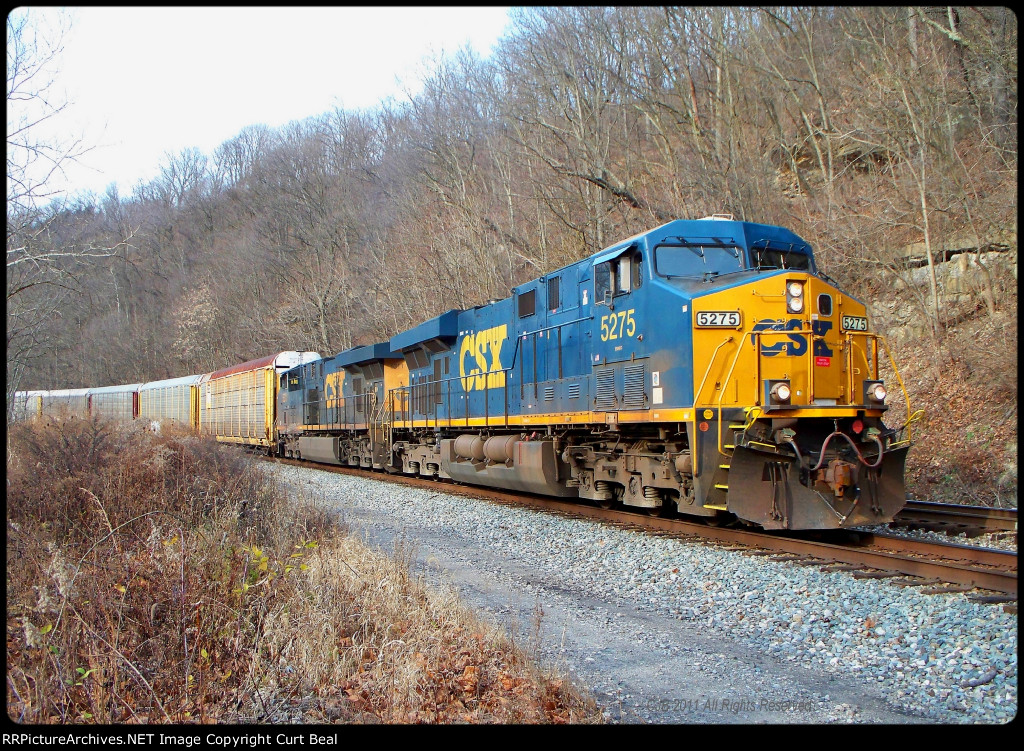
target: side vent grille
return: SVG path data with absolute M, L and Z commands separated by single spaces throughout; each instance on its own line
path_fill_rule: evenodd
M 624 367 L 624 396 L 623 400 L 625 408 L 643 408 L 645 405 L 645 395 L 644 391 L 645 381 L 645 364 L 629 366 Z
M 617 408 L 614 385 L 614 371 L 610 369 L 596 371 L 596 382 L 595 405 L 598 410 L 613 410 Z
M 544 401 L 552 401 L 554 398 L 554 394 L 555 390 L 553 386 L 545 386 L 544 389 Z
M 576 399 L 580 397 L 581 389 L 579 383 L 573 383 L 569 384 L 567 392 L 568 398 L 572 399 Z

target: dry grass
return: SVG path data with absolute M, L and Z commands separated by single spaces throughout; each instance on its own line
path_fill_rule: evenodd
M 410 550 L 400 545 L 394 557 L 371 550 L 352 537 L 343 537 L 311 558 L 300 596 L 291 598 L 288 606 L 268 614 L 263 627 L 267 660 L 275 666 L 277 680 L 292 670 L 302 675 L 299 695 L 320 697 L 305 717 L 317 721 L 349 720 L 396 723 L 482 723 L 591 722 L 600 720 L 600 712 L 561 679 L 543 675 L 494 625 L 486 625 L 462 605 L 452 589 L 429 589 L 409 575 Z M 269 686 L 279 697 L 295 688 Z
M 392 558 L 369 550 L 337 529 L 325 512 L 310 504 L 292 503 L 240 452 L 188 434 L 153 435 L 136 426 L 120 427 L 97 421 L 74 420 L 15 426 L 9 430 L 7 529 L 7 693 L 9 717 L 24 723 L 191 722 L 585 722 L 601 720 L 599 711 L 560 679 L 544 675 L 496 630 L 480 623 L 449 592 L 429 590 L 409 575 L 407 549 Z

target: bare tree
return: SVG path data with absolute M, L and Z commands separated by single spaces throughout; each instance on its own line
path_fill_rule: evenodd
M 43 28 L 43 22 L 28 9 L 13 11 L 7 18 L 7 198 L 9 210 L 14 206 L 24 209 L 35 208 L 40 202 L 54 197 L 53 178 L 63 170 L 67 163 L 81 156 L 86 150 L 81 138 L 59 141 L 41 138 L 41 128 L 60 116 L 68 106 L 68 102 L 59 98 L 54 85 L 57 65 L 69 24 L 65 17 L 57 17 L 55 28 Z
M 60 201 L 53 179 L 86 150 L 81 139 L 66 141 L 49 140 L 39 134 L 43 125 L 59 117 L 68 105 L 56 98 L 53 83 L 67 25 L 62 17 L 55 29 L 45 29 L 29 10 L 18 10 L 7 16 L 7 242 L 6 246 L 7 312 L 7 405 L 10 410 L 14 391 L 18 389 L 27 366 L 46 351 L 46 342 L 54 337 L 62 307 L 69 296 L 76 295 L 79 275 L 84 267 L 111 256 L 132 238 L 130 229 L 112 244 L 102 244 L 83 238 L 82 242 L 66 242 L 67 236 L 53 224 L 60 216 L 74 213 L 73 208 Z
M 264 157 L 272 143 L 272 134 L 265 125 L 251 125 L 242 129 L 238 135 L 220 145 L 215 151 L 215 171 L 224 187 L 240 186 L 248 179 L 259 160 Z
M 194 203 L 199 199 L 207 195 L 211 176 L 206 156 L 196 147 L 185 148 L 179 155 L 166 154 L 166 163 L 161 168 L 160 175 L 156 181 L 158 194 L 165 203 L 177 206 L 183 206 Z

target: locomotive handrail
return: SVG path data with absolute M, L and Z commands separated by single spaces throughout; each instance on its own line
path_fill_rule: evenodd
M 907 438 L 891 445 L 894 447 L 909 444 L 912 438 L 911 424 L 920 418 L 921 411 L 912 415 L 909 396 L 884 337 L 872 332 L 847 332 L 847 341 L 853 346 L 853 335 L 862 335 L 866 338 L 871 338 L 875 344 L 874 373 L 878 375 L 877 342 L 881 341 L 902 391 L 907 405 L 907 420 L 901 428 L 907 431 Z M 718 452 L 723 455 L 721 403 L 743 348 L 743 343 L 749 335 L 754 340 L 766 334 L 801 334 L 820 337 L 811 329 L 789 330 L 763 329 L 765 330 L 745 332 L 739 343 L 731 365 L 719 391 L 715 406 L 718 412 Z M 760 383 L 761 347 L 755 346 L 756 366 L 756 383 Z M 813 380 L 814 366 L 809 365 L 809 397 L 813 396 Z M 848 371 L 852 380 L 852 346 L 848 354 Z M 760 406 L 761 401 L 760 389 L 755 389 L 754 406 Z M 695 395 L 694 406 L 697 407 L 697 398 L 704 385 L 704 380 Z M 851 403 L 853 399 L 853 386 L 851 382 L 849 391 Z M 714 360 L 714 354 L 705 376 L 706 380 Z M 719 348 L 734 338 L 730 336 Z M 813 352 L 813 347 L 808 347 L 809 352 Z
M 907 408 L 907 420 L 903 427 L 907 432 L 907 437 L 905 441 L 898 442 L 893 445 L 900 445 L 911 442 L 912 435 L 911 424 L 923 415 L 923 410 L 919 410 L 915 418 L 915 414 L 911 412 L 911 405 L 909 396 L 890 351 L 885 337 L 876 334 L 875 338 L 881 341 L 891 366 L 903 393 Z
M 712 356 L 700 385 L 694 393 L 694 405 L 696 410 L 697 399 L 703 390 L 712 367 L 719 351 L 726 344 L 734 340 L 734 336 L 729 336 L 718 345 L 712 355 Z
M 505 389 L 504 419 L 506 428 L 508 424 L 508 407 L 507 394 L 509 374 L 513 371 L 516 365 L 520 348 L 520 342 L 531 336 L 536 336 L 537 334 L 594 319 L 594 315 L 590 315 L 515 335 L 516 342 L 511 363 L 508 367 L 471 376 L 457 375 L 435 380 L 426 380 L 420 383 L 401 386 L 390 389 L 388 393 L 408 391 L 410 397 L 413 387 L 428 386 L 435 384 L 449 384 L 455 381 L 460 381 L 485 375 L 484 387 L 485 429 L 489 420 L 489 393 L 491 376 L 500 373 L 506 375 L 500 388 Z M 445 390 L 448 400 L 448 419 L 450 424 L 453 418 L 450 402 L 451 390 L 450 384 Z M 469 400 L 467 391 L 466 396 L 467 413 L 464 418 L 468 428 L 469 424 Z M 415 418 L 411 407 L 408 421 L 413 422 Z M 429 415 L 425 414 L 425 419 L 429 421 Z M 435 411 L 435 421 L 438 419 Z M 403 409 L 403 422 L 405 418 Z M 428 421 L 425 426 L 430 426 Z
M 883 335 L 872 332 L 847 332 L 847 340 L 853 345 L 855 335 L 872 339 L 874 343 L 874 365 L 876 378 L 878 373 L 878 362 L 877 343 L 881 342 L 898 383 L 904 396 L 907 412 L 907 420 L 899 430 L 906 430 L 906 438 L 891 445 L 896 446 L 909 445 L 912 441 L 912 423 L 920 419 L 923 414 L 923 410 L 912 412 L 910 399 L 886 340 Z M 850 386 L 852 395 L 853 383 L 852 350 L 850 356 L 850 366 L 848 370 L 851 379 Z
M 717 400 L 715 404 L 718 414 L 718 436 L 717 447 L 720 454 L 724 454 L 722 440 L 722 427 L 721 402 L 743 349 L 743 343 L 749 335 L 753 340 L 758 339 L 763 335 L 770 335 L 807 334 L 814 336 L 813 329 L 787 330 L 766 329 L 762 330 L 745 332 L 739 343 L 732 363 L 719 391 Z M 758 340 L 755 344 L 756 372 L 755 384 L 760 384 L 761 347 Z M 761 396 L 760 389 L 755 387 L 754 406 L 761 406 Z M 813 380 L 810 381 L 809 391 L 813 392 Z M 813 366 L 810 377 L 813 379 Z M 813 346 L 808 349 L 813 351 Z

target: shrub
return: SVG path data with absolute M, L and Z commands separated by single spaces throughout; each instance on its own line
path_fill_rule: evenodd
M 154 435 L 137 426 L 118 426 L 93 419 L 20 424 L 9 430 L 7 532 L 8 715 L 19 723 L 271 721 L 410 722 L 600 722 L 600 711 L 564 681 L 541 673 L 496 627 L 482 624 L 460 604 L 453 590 L 430 590 L 410 576 L 410 549 L 400 548 L 395 559 L 371 550 L 343 532 L 322 507 L 301 498 L 291 503 L 271 478 L 239 450 L 187 433 Z

